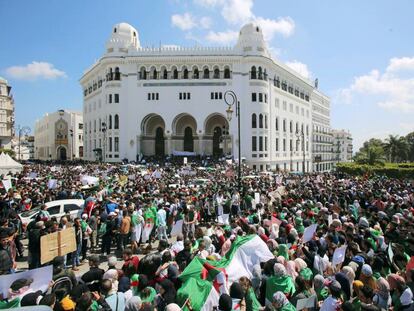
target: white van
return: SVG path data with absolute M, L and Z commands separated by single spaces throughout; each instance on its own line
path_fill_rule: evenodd
M 83 210 L 84 204 L 84 200 L 78 199 L 68 199 L 64 200 L 58 200 L 45 203 L 47 210 L 51 217 L 56 217 L 59 222 L 61 217 L 70 212 L 71 218 L 80 217 L 80 214 Z M 40 207 L 36 207 L 28 211 L 24 211 L 19 215 L 21 219 L 24 230 L 28 224 L 33 220 L 34 220 L 40 211 Z

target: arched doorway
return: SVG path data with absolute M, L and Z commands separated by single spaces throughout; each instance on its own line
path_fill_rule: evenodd
M 66 148 L 61 146 L 61 147 L 58 148 L 57 153 L 57 159 L 62 160 L 67 160 L 67 152 Z
M 191 127 L 186 127 L 184 133 L 184 151 L 194 152 L 194 146 L 193 131 Z
M 156 130 L 155 141 L 155 155 L 158 156 L 164 156 L 165 154 L 165 143 L 164 130 L 162 127 L 158 127 Z
M 223 150 L 220 145 L 222 138 L 222 129 L 218 126 L 214 128 L 213 139 L 213 155 L 216 156 L 220 156 L 223 154 Z

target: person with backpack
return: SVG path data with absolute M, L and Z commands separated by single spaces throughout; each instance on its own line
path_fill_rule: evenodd
M 52 260 L 53 268 L 53 274 L 52 279 L 54 283 L 52 287 L 52 291 L 56 294 L 59 301 L 69 294 L 72 289 L 78 284 L 76 277 L 73 271 L 65 268 L 64 264 L 64 260 L 63 256 L 57 256 Z

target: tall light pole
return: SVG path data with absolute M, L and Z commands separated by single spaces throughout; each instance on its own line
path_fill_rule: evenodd
M 102 125 L 101 130 L 103 133 L 104 138 L 103 145 L 103 150 L 102 157 L 101 157 L 103 162 L 105 162 L 106 150 L 105 151 L 106 147 L 106 133 L 107 127 L 105 122 L 102 122 Z
M 300 131 L 296 131 L 296 133 L 295 133 L 298 139 L 302 141 L 302 149 L 303 157 L 302 168 L 304 175 L 306 171 L 305 170 L 305 136 L 303 130 Z
M 240 123 L 240 103 L 237 98 L 236 94 L 232 91 L 229 90 L 224 93 L 224 100 L 228 107 L 226 110 L 227 116 L 228 121 L 230 122 L 232 118 L 233 111 L 232 106 L 236 105 L 235 106 L 235 114 L 237 118 L 238 124 L 238 191 L 240 195 L 241 193 L 241 144 Z
M 73 161 L 75 155 L 74 152 L 74 133 L 73 129 L 70 129 L 71 143 L 71 160 Z
M 19 146 L 18 151 L 18 160 L 21 160 L 21 138 L 22 134 L 27 135 L 29 134 L 31 130 L 30 127 L 26 126 L 23 126 L 23 127 L 19 125 L 17 129 L 18 133 L 18 142 Z

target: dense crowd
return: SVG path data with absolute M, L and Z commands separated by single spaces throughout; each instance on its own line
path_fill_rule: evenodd
M 46 293 L 30 289 L 31 279 L 19 279 L 11 284 L 8 297 L 2 297 L 0 308 L 40 305 L 50 306 L 54 310 L 169 310 L 196 310 L 192 304 L 193 296 L 183 301 L 179 295 L 182 285 L 181 273 L 197 258 L 212 265 L 228 257 L 239 237 L 258 236 L 275 257 L 253 267 L 251 273 L 231 283 L 225 277 L 216 279 L 219 298 L 214 310 L 295 310 L 306 300 L 305 310 L 414 310 L 413 296 L 414 284 L 414 238 L 413 234 L 414 186 L 410 181 L 373 177 L 356 178 L 334 174 L 293 175 L 278 173 L 256 173 L 243 166 L 242 189 L 238 189 L 233 164 L 196 160 L 187 165 L 171 160 L 166 163 L 138 165 L 82 164 L 27 164 L 23 172 L 11 176 L 12 188 L 7 191 L 3 188 L 0 206 L 0 274 L 15 273 L 16 261 L 25 260 L 22 239 L 28 238 L 28 268 L 33 269 L 41 267 L 40 240 L 42 236 L 70 227 L 75 228 L 76 250 L 72 253 L 52 259 L 53 279 Z M 51 201 L 71 198 L 84 200 L 83 208 L 75 218 L 69 214 L 58 218 L 50 214 L 44 204 Z M 23 225 L 19 213 L 41 207 L 31 222 Z M 305 229 L 314 224 L 318 226 L 310 241 L 302 242 Z M 346 251 L 338 264 L 333 264 L 334 253 L 346 245 Z M 172 237 L 171 232 L 179 219 L 183 221 L 182 230 Z M 80 265 L 87 261 L 90 269 L 82 275 L 76 275 Z M 99 180 L 96 184 L 86 185 L 82 176 L 93 176 Z M 99 268 L 103 261 L 108 262 L 108 270 Z M 58 181 L 52 188 L 48 182 L 52 179 Z M 122 267 L 117 266 L 117 259 L 122 259 Z M 221 221 L 229 214 L 228 221 Z

